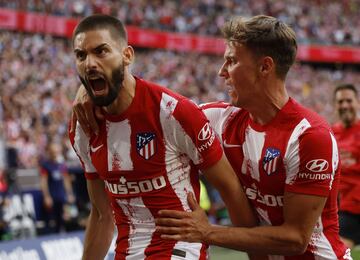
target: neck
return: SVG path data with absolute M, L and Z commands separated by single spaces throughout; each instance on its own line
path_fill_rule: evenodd
M 124 112 L 130 105 L 135 95 L 136 81 L 133 75 L 132 75 L 126 71 L 125 73 L 124 80 L 119 92 L 118 96 L 110 106 L 104 107 L 104 109 L 107 113 L 115 115 L 118 115 Z
M 344 128 L 349 128 L 353 126 L 357 120 L 352 120 L 354 121 L 342 121 L 342 126 L 343 124 Z
M 255 122 L 259 124 L 264 125 L 270 122 L 285 105 L 289 101 L 289 97 L 287 92 L 283 81 L 279 81 L 271 85 L 265 86 L 263 93 L 256 98 L 256 102 L 254 102 L 252 106 L 247 109 L 249 112 L 251 117 Z

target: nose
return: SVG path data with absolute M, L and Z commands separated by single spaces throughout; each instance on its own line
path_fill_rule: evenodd
M 226 78 L 228 74 L 225 64 L 225 62 L 221 67 L 218 73 L 219 76 L 222 77 Z
M 350 102 L 347 100 L 341 100 L 339 103 L 339 108 L 342 109 L 348 109 L 350 106 Z
M 93 55 L 87 55 L 85 62 L 86 71 L 95 70 L 97 69 L 97 63 L 96 58 L 93 57 Z

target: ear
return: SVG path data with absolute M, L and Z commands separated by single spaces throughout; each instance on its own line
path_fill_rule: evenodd
M 134 56 L 134 50 L 132 46 L 129 45 L 122 49 L 123 61 L 125 66 L 129 65 L 133 62 Z
M 275 66 L 276 66 L 273 59 L 269 56 L 266 56 L 262 58 L 260 66 L 260 73 L 265 76 L 266 75 L 270 74 L 271 72 L 275 70 Z

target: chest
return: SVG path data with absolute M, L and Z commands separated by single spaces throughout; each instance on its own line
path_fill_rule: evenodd
M 284 189 L 286 177 L 286 169 L 285 158 L 289 136 L 288 132 L 279 130 L 271 129 L 267 131 L 257 131 L 248 126 L 237 125 L 229 127 L 223 132 L 223 144 L 225 153 L 242 183 L 248 187 L 257 190 L 261 190 L 265 193 L 274 194 L 282 194 Z
M 334 133 L 340 150 L 347 151 L 355 154 L 359 154 L 360 156 L 360 127 L 356 128 L 358 129 L 351 129 L 347 131 L 339 131 Z
M 165 145 L 163 137 L 163 132 L 161 126 L 154 121 L 146 118 L 138 118 L 135 120 L 126 119 L 118 122 L 105 121 L 100 127 L 100 134 L 90 140 L 90 156 L 92 163 L 102 178 L 107 179 L 115 177 L 117 178 L 119 174 L 126 174 L 134 175 L 135 173 L 148 175 L 155 171 L 159 171 L 164 165 L 164 156 Z

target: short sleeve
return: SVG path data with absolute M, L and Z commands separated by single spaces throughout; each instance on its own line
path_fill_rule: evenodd
M 74 132 L 69 132 L 69 136 L 71 144 L 80 161 L 85 173 L 85 177 L 88 179 L 97 179 L 100 177 L 99 176 L 96 170 L 91 161 L 90 155 L 89 152 L 89 139 L 84 132 L 78 123 Z
M 310 127 L 302 133 L 297 140 L 293 140 L 293 144 L 288 147 L 292 151 L 287 151 L 288 157 L 285 159 L 287 167 L 287 173 L 286 186 L 285 190 L 290 192 L 306 194 L 322 196 L 328 196 L 331 190 L 333 181 L 338 170 L 339 159 L 337 145 L 335 139 L 330 130 L 324 127 L 318 127 L 316 128 Z
M 207 168 L 213 165 L 221 159 L 223 152 L 220 142 L 215 132 L 211 126 L 208 120 L 200 108 L 194 103 L 186 99 L 177 100 L 170 96 L 164 94 L 162 100 L 162 101 L 172 105 L 164 106 L 168 109 L 161 112 L 160 118 L 164 127 L 165 137 L 168 141 L 174 145 L 174 149 L 188 156 L 194 164 L 198 166 L 198 168 L 203 169 Z

